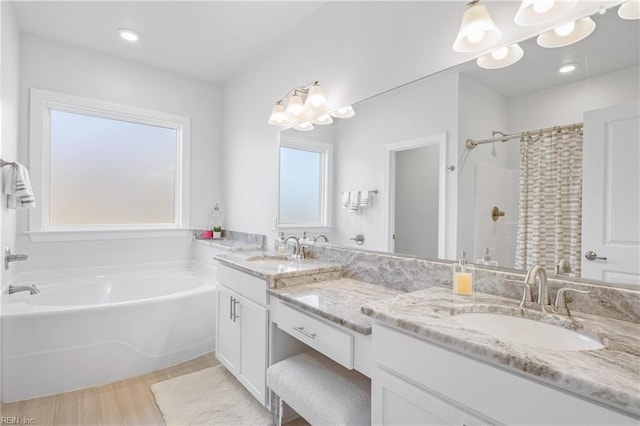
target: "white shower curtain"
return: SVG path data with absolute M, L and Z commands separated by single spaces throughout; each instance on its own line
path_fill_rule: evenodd
M 571 276 L 580 276 L 581 266 L 582 180 L 582 125 L 577 125 L 571 128 L 524 136 L 521 141 L 520 152 L 520 181 L 519 214 L 516 253 L 516 268 L 527 269 L 536 264 L 542 265 L 551 273 L 555 272 L 555 267 L 562 259 L 570 261 Z

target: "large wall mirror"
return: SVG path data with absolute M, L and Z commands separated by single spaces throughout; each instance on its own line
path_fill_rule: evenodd
M 621 20 L 614 11 L 592 17 L 598 26 L 589 37 L 573 45 L 552 49 L 541 48 L 534 38 L 521 43 L 525 58 L 510 67 L 486 71 L 472 61 L 413 82 L 355 104 L 356 116 L 318 131 L 302 132 L 287 129 L 283 134 L 333 145 L 333 174 L 330 228 L 323 229 L 331 245 L 454 260 L 463 249 L 471 262 L 522 270 L 537 262 L 549 271 L 639 288 L 640 195 L 639 107 L 640 81 L 639 60 L 640 21 Z M 353 191 L 369 194 L 368 204 L 356 210 L 344 204 L 344 194 Z M 495 136 L 498 140 L 467 148 L 467 138 L 482 142 Z M 560 66 L 574 64 L 574 72 L 560 73 Z M 443 140 L 439 143 L 411 145 L 420 140 Z M 356 235 L 365 236 L 361 245 L 356 242 Z M 518 134 L 510 140 L 501 136 Z M 398 152 L 392 147 L 409 147 Z

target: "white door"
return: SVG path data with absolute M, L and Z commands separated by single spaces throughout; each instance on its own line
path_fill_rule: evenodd
M 636 101 L 607 108 L 586 112 L 584 118 L 582 259 L 582 277 L 620 283 L 640 285 L 640 103 Z
M 237 305 L 238 295 L 219 285 L 217 288 L 217 307 L 216 356 L 231 372 L 236 373 L 238 368 L 240 345 L 240 324 L 234 316 L 234 311 L 237 311 Z

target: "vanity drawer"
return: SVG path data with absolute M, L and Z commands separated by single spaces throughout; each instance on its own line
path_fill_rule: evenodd
M 270 303 L 270 313 L 272 322 L 276 323 L 280 329 L 345 367 L 351 369 L 354 367 L 353 360 L 353 336 L 329 324 L 323 320 L 303 312 L 272 297 Z
M 216 279 L 218 283 L 230 289 L 252 301 L 262 306 L 267 306 L 267 296 L 266 292 L 267 284 L 266 280 L 255 277 L 222 264 L 217 267 Z

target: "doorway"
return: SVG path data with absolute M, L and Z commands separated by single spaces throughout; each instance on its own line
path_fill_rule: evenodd
M 387 145 L 388 169 L 387 177 L 388 189 L 388 250 L 392 252 L 430 258 L 445 258 L 446 200 L 446 133 L 441 133 L 398 142 Z

